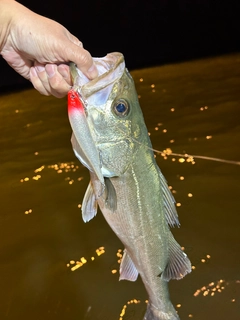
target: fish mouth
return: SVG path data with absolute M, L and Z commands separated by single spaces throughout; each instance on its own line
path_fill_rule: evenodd
M 93 58 L 95 64 L 99 73 L 98 77 L 90 81 L 80 70 L 76 68 L 75 64 L 70 63 L 70 71 L 74 87 L 77 87 L 81 95 L 85 100 L 95 93 L 100 91 L 105 88 L 111 85 L 118 79 L 121 77 L 124 71 L 125 67 L 124 57 L 122 53 L 116 52 L 107 54 L 104 58 Z
M 95 173 L 97 177 L 104 187 L 104 179 L 103 175 L 104 171 L 102 167 L 100 152 L 95 141 L 94 140 L 88 123 L 87 114 L 88 105 L 98 105 L 106 102 L 113 85 L 123 74 L 125 67 L 124 57 L 121 53 L 115 52 L 109 54 L 102 58 L 93 58 L 99 72 L 99 76 L 91 81 L 78 69 L 74 63 L 70 63 L 70 71 L 73 83 L 73 87 L 68 94 L 68 110 L 69 120 L 73 131 L 74 139 L 73 148 L 76 155 L 83 165 L 87 167 L 91 172 Z

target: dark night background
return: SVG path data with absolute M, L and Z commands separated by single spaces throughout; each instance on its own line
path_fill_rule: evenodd
M 139 1 L 135 0 L 121 1 L 100 0 L 84 1 L 61 1 L 57 0 L 39 1 L 21 0 L 20 2 L 39 14 L 44 15 L 61 23 L 72 33 L 78 37 L 83 43 L 85 48 L 94 56 L 99 57 L 103 56 L 110 52 L 119 51 L 125 55 L 126 63 L 129 70 L 173 62 L 240 51 L 240 36 L 239 1 L 193 0 L 155 0 Z M 0 89 L 3 90 L 11 85 L 19 87 L 25 86 L 29 83 L 12 70 L 1 57 L 0 62 L 1 75 L 0 80 Z

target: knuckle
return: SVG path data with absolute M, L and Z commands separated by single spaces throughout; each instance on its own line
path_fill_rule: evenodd
M 73 54 L 74 61 L 80 69 L 87 69 L 91 66 L 92 62 L 92 58 L 89 52 L 86 50 L 82 48 L 78 48 L 81 50 L 74 51 Z

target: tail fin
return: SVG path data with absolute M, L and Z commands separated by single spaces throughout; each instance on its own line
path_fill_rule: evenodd
M 180 319 L 172 305 L 170 307 L 170 311 L 168 312 L 164 312 L 157 309 L 149 303 L 148 304 L 147 309 L 143 320 L 180 320 Z

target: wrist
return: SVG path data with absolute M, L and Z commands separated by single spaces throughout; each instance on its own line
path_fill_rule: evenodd
M 6 42 L 10 32 L 11 23 L 13 16 L 13 12 L 14 12 L 13 8 L 15 7 L 15 1 L 13 0 L 0 0 L 0 55 L 2 50 Z

